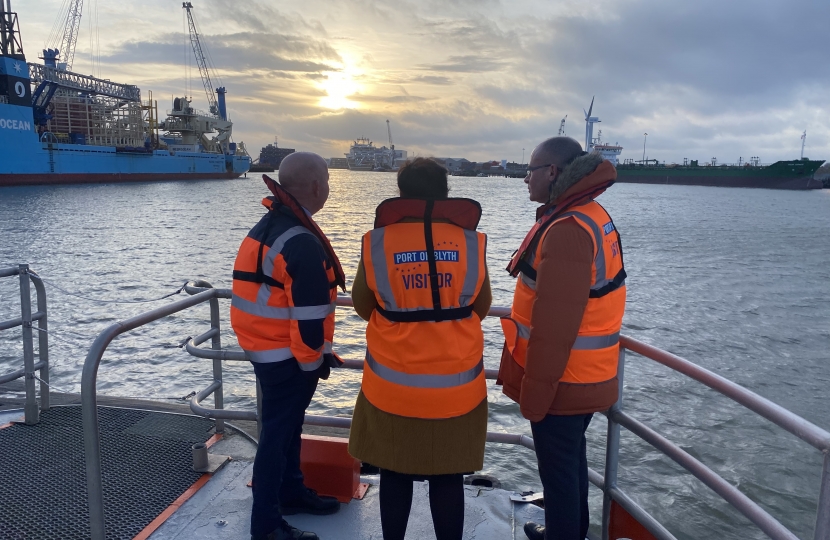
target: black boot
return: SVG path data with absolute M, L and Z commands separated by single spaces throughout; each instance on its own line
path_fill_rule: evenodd
M 281 514 L 286 515 L 290 515 L 302 513 L 317 515 L 326 515 L 335 513 L 340 509 L 340 504 L 335 497 L 322 497 L 317 495 L 316 491 L 307 488 L 304 493 L 299 497 L 293 500 L 287 501 L 280 501 L 279 509 Z
M 264 537 L 256 537 L 252 536 L 250 540 L 319 540 L 318 536 L 315 533 L 302 531 L 292 526 L 283 520 L 281 524 L 273 531 Z
M 545 526 L 532 522 L 527 522 L 524 526 L 524 531 L 526 535 L 529 540 L 545 540 Z

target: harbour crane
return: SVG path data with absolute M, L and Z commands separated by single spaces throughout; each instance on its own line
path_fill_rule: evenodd
M 566 114 L 565 117 L 561 120 L 559 129 L 558 134 L 560 136 L 564 136 L 565 134 L 564 128 L 567 116 Z
M 66 70 L 71 71 L 74 60 L 83 8 L 83 0 L 73 0 L 70 4 L 65 25 L 61 48 L 64 52 L 64 61 L 66 64 Z
M 388 137 L 390 148 L 390 149 L 394 151 L 394 146 L 391 131 L 390 122 L 387 118 L 386 122 L 387 124 Z
M 186 10 L 189 29 L 189 35 L 191 44 L 194 52 L 209 105 L 209 111 L 223 120 L 227 120 L 227 116 L 225 100 L 225 95 L 226 91 L 224 87 L 219 87 L 214 91 L 207 59 L 200 42 L 198 28 L 192 12 L 193 6 L 191 2 L 183 2 L 182 7 Z
M 75 54 L 83 8 L 84 0 L 69 0 L 65 18 L 63 22 L 63 33 L 59 40 L 56 32 L 59 27 L 58 25 L 63 10 L 59 12 L 57 20 L 48 44 L 54 45 L 54 48 L 49 47 L 43 51 L 43 58 L 47 66 L 57 68 L 58 55 L 62 54 L 62 60 L 60 68 L 67 71 L 71 71 Z

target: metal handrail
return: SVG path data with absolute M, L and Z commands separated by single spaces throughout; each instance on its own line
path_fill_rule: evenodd
M 0 322 L 0 331 L 22 326 L 23 356 L 24 367 L 9 373 L 0 375 L 0 384 L 4 384 L 24 377 L 25 400 L 24 411 L 24 421 L 28 426 L 39 423 L 40 412 L 50 409 L 48 336 L 48 323 L 45 287 L 40 277 L 29 269 L 28 264 L 19 264 L 18 266 L 0 269 L 0 278 L 19 275 L 21 310 L 21 317 Z M 39 362 L 34 361 L 33 324 L 37 320 Z M 37 310 L 32 314 L 30 283 L 35 285 Z M 40 405 L 38 402 L 35 382 L 38 378 L 40 382 Z M 40 376 L 34 374 L 39 370 Z
M 830 433 L 786 409 L 727 379 L 680 357 L 627 336 L 621 336 L 621 346 L 666 366 L 703 384 L 781 427 L 822 452 L 830 452 Z
M 651 429 L 622 411 L 623 384 L 626 349 L 662 364 L 704 384 L 774 423 L 824 452 L 824 464 L 814 540 L 830 539 L 830 433 L 760 396 L 689 361 L 626 336 L 621 336 L 619 371 L 620 392 L 618 402 L 607 412 L 608 430 L 604 476 L 589 469 L 589 480 L 603 491 L 603 539 L 607 540 L 611 503 L 616 502 L 659 540 L 675 540 L 674 536 L 617 486 L 617 471 L 619 460 L 620 426 L 624 427 L 675 461 L 698 478 L 775 540 L 794 540 L 795 536 L 767 512 L 701 462 Z M 215 419 L 217 432 L 222 432 L 224 419 L 259 419 L 257 412 L 224 410 L 222 400 L 222 360 L 246 360 L 245 352 L 222 350 L 220 340 L 218 300 L 232 298 L 230 289 L 214 289 L 208 282 L 198 281 L 184 287 L 191 297 L 112 325 L 101 333 L 91 347 L 84 365 L 81 394 L 82 398 L 90 519 L 93 540 L 104 540 L 103 499 L 101 488 L 100 450 L 95 389 L 98 368 L 106 347 L 119 334 L 206 301 L 211 302 L 211 329 L 194 339 L 188 338 L 185 344 L 186 350 L 192 355 L 213 360 L 214 381 L 193 398 L 190 405 L 192 412 Z M 523 435 L 487 432 L 487 441 L 520 445 L 534 450 L 533 438 Z M 348 428 L 351 424 L 351 418 L 305 415 L 305 422 L 310 425 Z M 503 307 L 493 307 L 487 315 L 499 317 L 508 316 L 511 310 Z M 347 360 L 343 368 L 363 369 L 363 360 Z M 214 410 L 203 407 L 200 403 L 210 395 L 214 395 Z M 350 297 L 337 297 L 337 306 L 353 306 Z M 486 370 L 487 379 L 495 378 L 498 370 Z M 203 349 L 198 346 L 211 339 L 211 349 Z

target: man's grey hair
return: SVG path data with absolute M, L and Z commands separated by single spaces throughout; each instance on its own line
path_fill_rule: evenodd
M 562 136 L 558 136 L 547 139 L 538 145 L 536 151 L 539 152 L 539 156 L 544 163 L 550 163 L 562 169 L 574 159 L 582 154 L 583 150 L 579 142 L 572 138 Z

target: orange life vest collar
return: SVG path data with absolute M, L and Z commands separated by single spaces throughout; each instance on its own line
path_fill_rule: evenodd
M 593 188 L 576 194 L 556 204 L 548 203 L 537 209 L 537 221 L 527 234 L 519 248 L 514 254 L 506 269 L 511 276 L 515 277 L 530 266 L 527 262 L 528 258 L 534 251 L 539 239 L 548 227 L 560 216 L 573 207 L 585 202 L 601 194 L 614 183 L 614 180 L 597 185 Z
M 304 209 L 297 199 L 274 180 L 267 175 L 263 175 L 263 180 L 274 196 L 274 201 L 269 198 L 263 199 L 263 204 L 272 211 L 278 210 L 280 205 L 286 207 L 301 223 L 306 228 L 320 241 L 332 264 L 335 276 L 334 285 L 345 291 L 345 275 L 339 260 L 329 240 L 316 223 Z
M 482 212 L 480 204 L 472 199 L 462 198 L 434 199 L 436 200 L 397 197 L 385 200 L 377 207 L 374 228 L 381 228 L 401 221 L 407 218 L 412 218 L 430 220 L 446 220 L 455 225 L 468 230 L 475 230 L 480 220 Z

